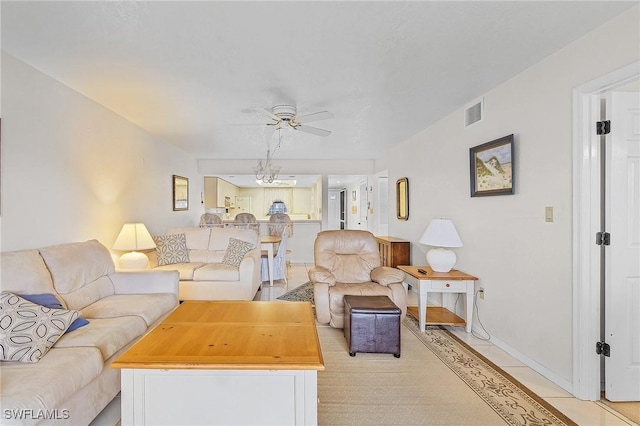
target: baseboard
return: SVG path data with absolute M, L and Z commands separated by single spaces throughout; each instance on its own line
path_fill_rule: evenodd
M 492 335 L 489 341 L 497 347 L 503 350 L 527 366 L 566 391 L 573 395 L 573 383 L 563 378 L 526 355 L 515 349 L 499 339 L 493 336 Z M 485 331 L 475 326 L 474 326 L 473 331 L 480 335 L 484 335 Z

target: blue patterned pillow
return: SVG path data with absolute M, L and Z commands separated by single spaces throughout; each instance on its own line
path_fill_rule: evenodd
M 242 260 L 246 254 L 248 252 L 254 248 L 253 244 L 249 243 L 248 242 L 230 237 L 229 240 L 228 246 L 222 259 L 222 263 L 227 265 L 239 267 Z
M 159 266 L 181 263 L 188 263 L 189 259 L 188 250 L 186 244 L 186 235 L 183 233 L 177 234 L 162 236 L 155 236 L 153 239 L 156 245 L 156 251 Z
M 1 292 L 0 297 L 0 360 L 7 361 L 17 361 L 29 363 L 34 363 L 39 361 L 65 332 L 73 321 L 79 316 L 79 312 L 74 310 L 53 309 L 30 302 L 10 292 Z
M 27 295 L 23 294 L 19 294 L 18 296 L 24 299 L 33 303 L 47 307 L 53 309 L 64 309 L 62 305 L 59 301 L 54 294 L 48 294 L 31 294 Z M 65 332 L 65 334 L 75 330 L 90 323 L 88 320 L 79 316 L 69 327 Z

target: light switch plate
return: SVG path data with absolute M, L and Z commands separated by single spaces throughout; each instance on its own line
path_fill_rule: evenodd
M 545 207 L 545 221 L 548 222 L 553 222 L 554 220 L 554 218 L 553 207 L 549 206 L 547 207 Z

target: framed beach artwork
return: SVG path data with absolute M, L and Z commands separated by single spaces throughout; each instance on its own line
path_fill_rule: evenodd
M 514 135 L 512 134 L 507 136 L 470 148 L 470 183 L 471 197 L 501 195 L 509 195 L 514 194 L 515 187 L 514 182 L 514 173 L 515 169 L 514 160 Z
M 189 187 L 188 178 L 180 176 L 173 175 L 173 211 L 183 211 L 189 209 L 189 198 L 188 200 Z

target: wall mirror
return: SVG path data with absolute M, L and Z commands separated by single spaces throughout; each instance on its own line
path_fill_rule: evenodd
M 409 198 L 408 179 L 404 177 L 397 180 L 396 185 L 396 203 L 397 219 L 402 220 L 408 220 L 409 214 Z
M 173 211 L 181 211 L 188 210 L 189 206 L 188 194 L 189 194 L 188 182 L 188 178 L 175 175 L 173 175 Z

